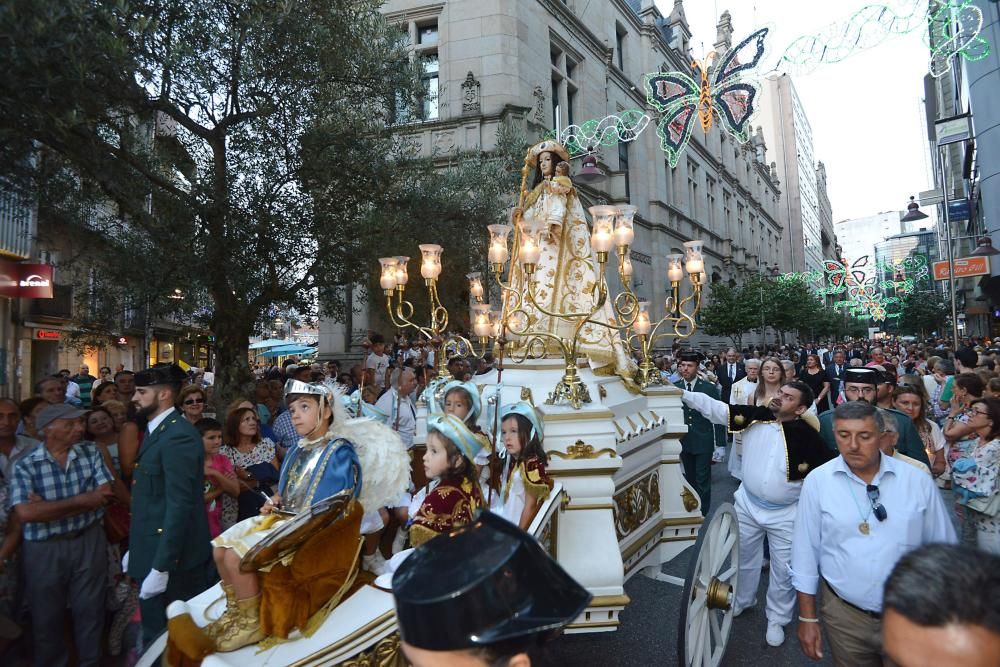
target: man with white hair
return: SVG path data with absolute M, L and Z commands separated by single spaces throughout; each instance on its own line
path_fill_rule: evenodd
M 95 667 L 101 663 L 101 642 L 107 581 L 107 545 L 102 522 L 105 504 L 112 498 L 112 478 L 97 448 L 82 444 L 84 411 L 64 403 L 47 405 L 34 420 L 43 443 L 15 462 L 11 484 L 11 504 L 22 525 L 22 563 L 27 603 L 32 619 L 36 665 L 68 666 L 71 651 L 66 642 L 65 614 L 68 608 L 72 616 L 73 635 L 78 665 Z
M 412 448 L 416 430 L 415 409 L 412 398 L 413 391 L 417 384 L 416 375 L 411 367 L 395 368 L 391 373 L 390 380 L 391 388 L 383 394 L 376 403 L 376 407 L 384 414 L 390 415 L 387 425 L 398 433 L 408 449 Z

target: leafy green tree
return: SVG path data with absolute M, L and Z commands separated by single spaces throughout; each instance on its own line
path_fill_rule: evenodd
M 448 243 L 471 243 L 472 224 L 502 209 L 488 200 L 502 187 L 468 178 L 496 173 L 496 169 L 467 169 L 477 156 L 463 156 L 442 179 L 432 175 L 439 162 L 421 159 L 394 121 L 415 117 L 423 91 L 403 34 L 379 14 L 381 0 L 11 0 L 0 7 L 0 175 L 10 187 L 21 188 L 39 202 L 39 219 L 63 238 L 97 237 L 110 245 L 108 251 L 88 253 L 104 306 L 90 309 L 90 330 L 109 326 L 103 315 L 142 305 L 152 315 L 174 289 L 183 286 L 190 315 L 216 334 L 218 399 L 225 402 L 249 382 L 247 339 L 280 310 L 341 316 L 349 287 L 368 282 L 384 239 L 401 255 L 405 239 L 442 240 L 461 229 Z
M 702 307 L 699 317 L 702 330 L 709 335 L 729 337 L 737 349 L 742 349 L 742 336 L 760 325 L 759 311 L 753 299 L 753 294 L 748 294 L 747 288 L 733 287 L 719 282 L 711 285 L 709 298 Z
M 913 291 L 904 297 L 901 306 L 901 313 L 898 321 L 899 331 L 919 334 L 921 339 L 925 339 L 930 331 L 944 329 L 950 325 L 950 308 L 936 291 L 932 290 Z

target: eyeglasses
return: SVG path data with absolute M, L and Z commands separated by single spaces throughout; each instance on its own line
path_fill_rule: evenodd
M 990 415 L 989 411 L 987 410 L 979 410 L 974 408 L 969 411 L 973 414 L 989 417 Z
M 188 399 L 183 402 L 184 405 L 190 405 L 201 404 L 205 403 L 205 398 L 198 398 L 196 399 Z
M 887 517 L 887 512 L 883 505 L 879 503 L 880 494 L 878 486 L 869 484 L 866 488 L 867 494 L 872 507 L 873 512 L 878 521 L 885 521 Z

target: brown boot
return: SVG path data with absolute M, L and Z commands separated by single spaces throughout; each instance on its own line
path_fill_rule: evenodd
M 214 638 L 217 651 L 223 652 L 233 651 L 248 645 L 261 641 L 265 636 L 260 627 L 260 608 L 261 596 L 259 594 L 251 598 L 236 601 L 235 610 L 226 623 L 222 624 Z

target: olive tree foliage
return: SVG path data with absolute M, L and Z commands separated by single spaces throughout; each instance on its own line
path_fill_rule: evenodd
M 9 0 L 0 6 L 0 169 L 8 187 L 21 188 L 38 201 L 40 226 L 71 238 L 104 240 L 106 251 L 87 250 L 89 308 L 87 330 L 99 335 L 108 314 L 136 304 L 165 309 L 184 308 L 216 334 L 218 398 L 225 401 L 249 382 L 247 339 L 278 310 L 341 315 L 345 288 L 368 280 L 383 238 L 413 236 L 413 226 L 450 222 L 446 230 L 470 227 L 465 216 L 497 213 L 468 178 L 504 175 L 478 155 L 464 156 L 444 179 L 433 177 L 441 159 L 419 159 L 410 141 L 390 121 L 400 100 L 419 103 L 422 89 L 402 31 L 386 22 L 374 0 Z M 184 288 L 184 300 L 166 299 L 177 288 Z

